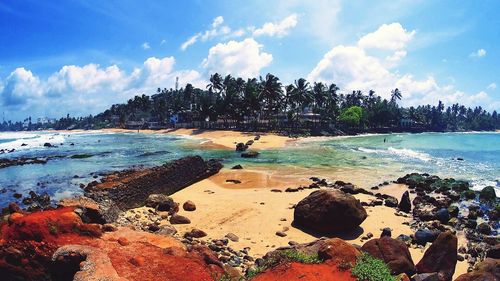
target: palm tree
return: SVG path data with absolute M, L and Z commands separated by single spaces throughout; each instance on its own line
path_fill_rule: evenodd
M 395 89 L 391 91 L 391 102 L 394 103 L 397 101 L 395 100 L 401 100 L 402 96 L 402 94 L 398 88 L 395 88 Z
M 260 76 L 259 94 L 259 98 L 264 101 L 264 105 L 265 115 L 269 118 L 271 114 L 275 114 L 279 111 L 282 100 L 283 90 L 281 82 L 280 83 L 279 78 L 269 73 L 268 73 L 264 80 Z

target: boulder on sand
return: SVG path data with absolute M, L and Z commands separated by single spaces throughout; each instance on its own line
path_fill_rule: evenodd
M 452 277 L 455 271 L 457 260 L 457 245 L 458 241 L 456 236 L 449 231 L 441 233 L 428 249 L 425 252 L 423 257 L 416 266 L 417 272 L 420 273 L 428 273 L 437 272 L 438 274 L 439 280 L 444 281 L 452 280 Z
M 403 212 L 408 213 L 411 211 L 411 202 L 408 191 L 405 191 L 402 196 L 398 206 L 399 210 Z
M 366 211 L 359 201 L 350 195 L 338 190 L 318 190 L 313 192 L 308 196 L 300 201 L 296 206 L 294 210 L 294 219 L 293 223 L 297 226 L 302 228 L 307 231 L 330 233 L 354 230 L 357 227 L 366 219 L 367 215 Z
M 186 201 L 183 205 L 183 209 L 186 211 L 194 211 L 196 210 L 196 206 L 194 202 L 190 200 Z
M 405 273 L 409 276 L 412 276 L 415 272 L 415 267 L 409 251 L 407 246 L 404 242 L 399 240 L 393 239 L 387 236 L 384 236 L 378 239 L 372 239 L 367 242 L 362 246 L 361 250 L 366 252 L 375 257 L 384 261 L 390 269 L 392 275 L 396 275 L 401 273 Z
M 188 218 L 181 215 L 175 214 L 171 216 L 170 221 L 171 224 L 190 224 L 191 222 Z

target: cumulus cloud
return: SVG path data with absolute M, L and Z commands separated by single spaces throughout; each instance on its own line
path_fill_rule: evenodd
M 248 77 L 254 77 L 259 75 L 261 69 L 269 65 L 273 59 L 272 55 L 261 51 L 263 46 L 252 38 L 248 38 L 241 41 L 235 41 L 233 40 L 226 43 L 220 43 L 210 48 L 208 55 L 208 57 L 203 60 L 202 65 L 209 73 L 217 72 L 223 74 L 230 74 L 235 76 Z
M 485 56 L 486 56 L 487 53 L 486 50 L 481 48 L 481 49 L 476 50 L 478 51 L 472 52 L 469 56 L 472 58 L 481 58 Z
M 150 44 L 148 42 L 145 42 L 140 46 L 145 50 L 151 49 Z
M 128 72 L 115 65 L 105 67 L 95 64 L 89 64 L 82 66 L 71 65 L 65 66 L 45 79 L 40 78 L 24 68 L 15 69 L 2 83 L 3 87 L 0 92 L 0 103 L 6 113 L 23 114 L 17 118 L 24 118 L 24 111 L 35 117 L 44 115 L 55 116 L 61 116 L 69 113 L 76 115 L 100 112 L 114 103 L 121 102 L 138 94 L 153 94 L 158 87 L 173 87 L 177 76 L 182 84 L 191 83 L 200 88 L 207 84 L 198 72 L 193 70 L 174 70 L 175 60 L 172 56 L 162 58 L 150 57 L 142 65 Z M 18 112 L 20 108 L 23 112 Z
M 288 34 L 289 30 L 296 26 L 298 22 L 298 18 L 297 14 L 292 14 L 278 22 L 270 22 L 266 23 L 260 28 L 254 30 L 253 33 L 254 36 L 261 36 L 265 35 L 273 37 L 273 36 L 282 37 Z
M 390 24 L 384 24 L 380 26 L 377 30 L 364 36 L 360 38 L 358 42 L 358 46 L 364 49 L 375 48 L 373 49 L 392 50 L 400 50 L 406 48 L 407 43 L 413 38 L 416 32 L 415 30 L 409 31 L 403 28 L 400 23 L 392 23 Z
M 308 75 L 308 80 L 313 81 L 334 82 L 346 91 L 355 90 L 368 91 L 372 89 L 385 98 L 389 98 L 391 89 L 398 88 L 403 92 L 403 103 L 407 105 L 434 104 L 441 100 L 448 104 L 459 102 L 468 105 L 476 105 L 491 99 L 486 92 L 480 92 L 472 95 L 459 91 L 452 85 L 440 85 L 433 76 L 429 76 L 424 79 L 418 79 L 410 74 L 400 74 L 396 68 L 401 60 L 407 55 L 406 47 L 415 35 L 415 31 L 407 31 L 398 23 L 384 24 L 375 31 L 360 38 L 356 44 L 351 46 L 338 45 L 327 52 Z M 379 54 L 386 52 L 391 52 L 389 56 Z M 369 52 L 374 49 L 378 51 L 374 54 Z

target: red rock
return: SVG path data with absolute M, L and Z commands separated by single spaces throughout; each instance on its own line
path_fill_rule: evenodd
M 352 265 L 355 265 L 357 257 L 362 253 L 352 245 L 339 238 L 332 238 L 324 241 L 321 245 L 318 251 L 318 254 L 321 259 L 326 261 L 331 262 L 337 265 L 346 264 L 348 263 Z
M 125 246 L 126 246 L 130 244 L 128 240 L 126 240 L 128 239 L 124 237 L 120 237 L 117 241 L 120 245 Z
M 464 274 L 460 275 L 455 281 L 495 281 L 500 280 L 500 260 L 498 259 L 486 258 L 484 261 L 476 265 L 475 269 L 471 272 Z
M 457 245 L 458 241 L 456 236 L 449 231 L 441 233 L 424 254 L 423 258 L 419 262 L 416 267 L 418 273 L 427 273 L 438 272 L 439 279 L 445 281 L 451 280 L 454 273 L 457 261 Z
M 405 273 L 411 276 L 415 273 L 415 267 L 410 253 L 406 244 L 402 241 L 391 238 L 387 236 L 385 236 L 378 239 L 372 239 L 367 242 L 363 245 L 361 249 L 366 252 L 375 257 L 384 261 L 388 266 L 391 270 L 392 275 L 396 275 L 401 273 Z
M 136 257 L 134 257 L 130 259 L 130 263 L 131 263 L 136 266 L 143 266 L 145 263 L 145 258 L 140 256 Z

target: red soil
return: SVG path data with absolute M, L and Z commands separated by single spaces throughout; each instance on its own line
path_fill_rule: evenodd
M 293 280 L 302 281 L 357 281 L 352 275 L 350 270 L 343 271 L 339 270 L 336 266 L 328 263 L 318 264 L 305 264 L 293 262 L 294 263 L 287 263 L 279 265 L 260 274 L 252 280 L 255 281 L 295 281 Z

